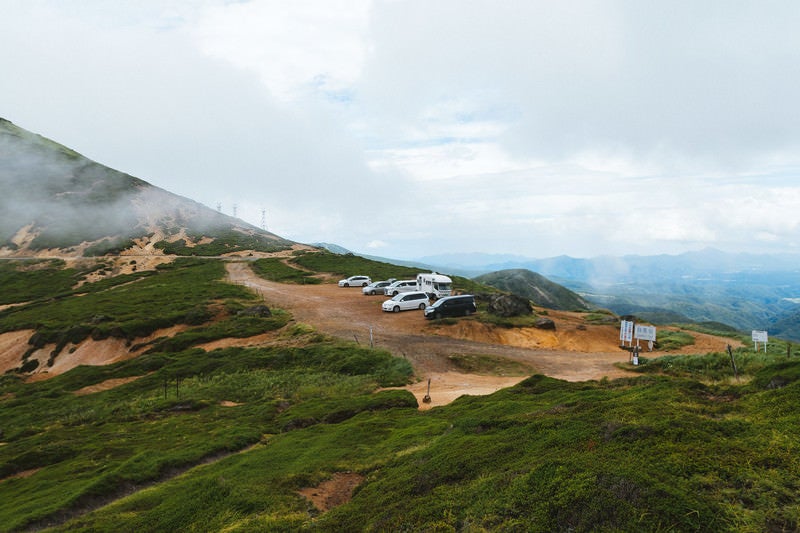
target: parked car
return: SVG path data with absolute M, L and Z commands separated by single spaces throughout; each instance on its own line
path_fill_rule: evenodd
M 446 317 L 465 316 L 469 315 L 477 311 L 475 300 L 473 295 L 459 295 L 446 297 L 439 299 L 432 305 L 426 307 L 424 311 L 425 318 L 430 319 Z
M 418 290 L 418 288 L 416 280 L 399 280 L 395 281 L 384 289 L 384 294 L 388 296 L 394 296 L 400 293 L 409 292 Z
M 398 312 L 402 310 L 423 309 L 430 305 L 430 300 L 425 292 L 417 291 L 412 292 L 400 293 L 382 303 L 382 307 L 383 311 L 390 312 Z
M 369 285 L 371 282 L 371 278 L 367 276 L 359 275 L 349 277 L 338 282 L 339 287 L 363 287 Z
M 373 282 L 366 286 L 362 288 L 363 295 L 368 295 L 385 294 L 384 289 L 390 285 L 394 280 L 385 280 L 381 281 L 377 281 Z

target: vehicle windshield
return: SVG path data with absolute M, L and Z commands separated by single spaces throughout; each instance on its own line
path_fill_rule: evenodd
M 439 282 L 441 283 L 434 283 L 434 288 L 437 290 L 450 290 L 451 288 L 451 284 L 449 283 Z
M 392 301 L 400 301 L 405 295 L 405 293 L 400 293 L 391 298 Z

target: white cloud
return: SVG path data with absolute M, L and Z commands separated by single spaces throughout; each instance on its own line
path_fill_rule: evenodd
M 242 68 L 256 72 L 270 92 L 282 101 L 293 101 L 304 98 L 307 92 L 319 91 L 333 98 L 345 98 L 360 76 L 366 53 L 365 34 L 368 17 L 369 0 L 328 0 L 321 2 L 311 0 L 269 1 L 228 4 L 212 4 L 205 7 L 192 31 L 202 50 L 211 56 L 222 59 Z
M 227 2 L 223 0 L 145 0 L 133 2 L 31 0 L 4 4 L 0 25 L 0 78 L 0 115 L 112 166 L 229 213 L 235 202 L 239 216 L 258 226 L 265 209 L 268 229 L 295 240 L 336 242 L 355 251 L 380 249 L 386 256 L 411 257 L 446 251 L 511 252 L 536 256 L 676 252 L 710 245 L 737 250 L 798 248 L 799 213 L 800 74 L 795 67 L 799 45 L 800 5 L 789 0 L 755 4 L 720 2 L 543 1 L 373 0 Z

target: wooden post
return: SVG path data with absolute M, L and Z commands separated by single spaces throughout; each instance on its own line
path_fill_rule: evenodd
M 736 367 L 734 356 L 732 350 L 732 348 L 730 344 L 727 345 L 727 350 L 729 354 L 734 374 L 737 380 L 738 381 L 739 381 L 737 368 Z

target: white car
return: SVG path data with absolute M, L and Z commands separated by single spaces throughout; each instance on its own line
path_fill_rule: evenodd
M 389 300 L 383 301 L 382 308 L 384 312 L 398 312 L 404 310 L 409 310 L 418 309 L 423 310 L 431 304 L 428 297 L 425 292 L 415 291 L 413 292 L 399 293 Z
M 371 278 L 367 276 L 359 275 L 355 275 L 339 281 L 338 284 L 339 287 L 365 287 L 371 283 Z
M 399 280 L 394 282 L 388 286 L 384 288 L 384 294 L 388 296 L 394 296 L 400 293 L 415 291 L 418 291 L 418 288 L 416 280 Z
M 384 281 L 377 281 L 373 282 L 366 286 L 362 288 L 363 295 L 369 295 L 384 294 L 384 288 L 390 285 L 391 281 L 386 280 Z

